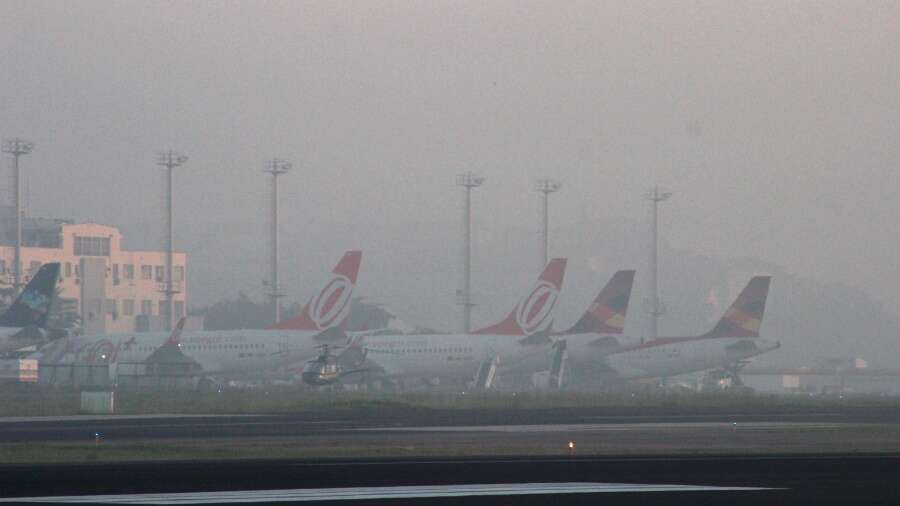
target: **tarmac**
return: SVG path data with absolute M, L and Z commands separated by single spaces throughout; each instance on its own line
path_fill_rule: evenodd
M 188 441 L 220 446 L 232 452 L 226 460 L 198 461 L 0 465 L 0 497 L 12 500 L 160 503 L 231 502 L 295 502 L 331 500 L 334 504 L 463 504 L 648 504 L 731 504 L 788 503 L 845 504 L 890 503 L 895 499 L 889 491 L 900 464 L 900 416 L 875 412 L 756 415 L 739 414 L 618 416 L 546 411 L 508 413 L 456 410 L 450 413 L 345 418 L 324 411 L 289 415 L 209 416 L 152 415 L 146 416 L 87 416 L 0 418 L 0 445 L 67 445 L 102 440 L 102 444 L 169 444 Z M 242 459 L 242 448 L 294 447 L 321 457 L 300 459 Z M 327 456 L 343 447 L 360 454 L 352 458 Z M 486 487 L 497 494 L 471 493 L 475 485 Z M 379 459 L 365 456 L 387 450 L 397 451 Z

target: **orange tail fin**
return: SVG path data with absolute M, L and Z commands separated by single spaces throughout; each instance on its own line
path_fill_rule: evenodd
M 766 301 L 771 280 L 771 276 L 756 276 L 750 280 L 746 286 L 716 325 L 706 336 L 713 337 L 758 337 L 760 328 L 764 314 Z
M 561 334 L 565 335 L 594 333 L 603 334 L 621 334 L 624 328 L 635 274 L 635 270 L 623 270 L 615 273 L 580 319 L 569 329 Z

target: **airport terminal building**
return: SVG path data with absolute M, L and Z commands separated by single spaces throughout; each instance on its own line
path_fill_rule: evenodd
M 64 310 L 79 315 L 84 334 L 126 332 L 163 329 L 165 325 L 165 251 L 127 251 L 122 249 L 122 234 L 117 228 L 99 224 L 84 223 L 78 224 L 59 219 L 25 218 L 23 222 L 22 282 L 26 283 L 44 262 L 60 262 L 59 302 Z M 0 210 L 0 289 L 13 287 L 14 278 L 15 240 L 16 236 L 14 210 L 4 205 Z M 187 295 L 186 272 L 186 254 L 177 252 L 173 256 L 174 318 L 185 315 Z

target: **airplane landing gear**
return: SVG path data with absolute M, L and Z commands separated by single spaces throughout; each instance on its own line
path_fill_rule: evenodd
M 494 355 L 484 359 L 479 366 L 473 381 L 475 389 L 484 390 L 489 390 L 493 385 L 496 375 L 497 368 L 499 364 L 499 356 Z
M 750 362 L 738 360 L 719 369 L 711 370 L 706 373 L 703 378 L 702 383 L 703 390 L 726 390 L 730 389 L 743 390 L 747 388 L 740 375 L 740 371 Z

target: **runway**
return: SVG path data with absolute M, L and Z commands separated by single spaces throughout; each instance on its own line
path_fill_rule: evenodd
M 215 416 L 91 416 L 0 419 L 0 449 L 6 449 L 6 465 L 0 465 L 0 489 L 4 498 L 39 497 L 79 494 L 136 494 L 128 502 L 214 502 L 227 496 L 204 496 L 206 492 L 231 493 L 227 498 L 239 502 L 256 500 L 298 502 L 326 497 L 338 504 L 356 503 L 357 499 L 389 504 L 548 504 L 563 500 L 568 504 L 745 504 L 814 502 L 818 504 L 858 504 L 891 501 L 885 483 L 892 480 L 900 463 L 900 419 L 890 414 L 840 414 L 616 416 L 568 413 L 564 420 L 551 413 L 520 413 L 515 422 L 478 411 L 458 411 L 444 417 L 429 412 L 414 417 L 340 417 L 333 413 L 313 412 L 289 415 Z M 9 465 L 32 448 L 43 449 L 51 457 L 78 450 L 68 463 Z M 446 487 L 508 487 L 503 495 L 454 496 Z M 199 495 L 155 497 L 151 494 L 195 494 Z M 375 487 L 379 490 L 358 491 L 355 487 Z M 674 484 L 696 488 L 666 489 Z M 414 487 L 388 491 L 383 487 Z M 572 483 L 589 485 L 566 489 Z
M 817 413 L 750 415 L 744 414 L 611 416 L 571 410 L 489 410 L 436 410 L 413 415 L 406 413 L 401 417 L 360 415 L 346 416 L 336 412 L 316 411 L 287 415 L 94 415 L 51 417 L 16 417 L 0 418 L 0 443 L 14 443 L 48 441 L 93 441 L 98 434 L 107 441 L 153 440 L 211 438 L 310 437 L 330 436 L 335 437 L 370 437 L 364 435 L 433 432 L 455 433 L 464 432 L 501 432 L 509 433 L 578 431 L 583 432 L 646 432 L 726 430 L 743 435 L 749 431 L 790 432 L 805 428 L 811 431 L 842 430 L 859 425 L 878 428 L 889 435 L 900 430 L 900 414 L 884 413 Z
M 344 418 L 320 413 L 271 416 L 130 416 L 0 419 L 0 458 L 9 463 L 101 461 L 338 458 L 478 457 L 489 456 L 576 456 L 770 454 L 783 453 L 802 454 L 900 452 L 900 422 L 892 416 L 854 416 L 835 414 L 760 416 L 727 415 L 622 417 L 585 415 L 566 422 L 530 423 L 526 413 L 519 417 L 520 423 L 497 424 L 494 419 L 483 420 L 473 413 L 469 416 L 408 418 L 402 421 L 371 417 Z

